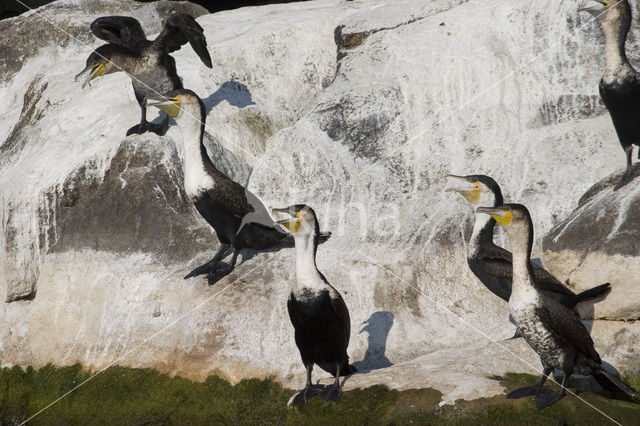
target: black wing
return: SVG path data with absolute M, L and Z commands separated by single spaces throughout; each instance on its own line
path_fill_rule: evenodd
M 569 344 L 586 357 L 600 364 L 601 362 L 599 355 L 595 350 L 593 341 L 589 333 L 578 317 L 571 311 L 554 300 L 545 297 L 542 304 L 536 309 L 536 313 L 544 324 L 558 338 Z
M 225 176 L 221 174 L 215 178 L 215 186 L 207 191 L 208 194 L 215 202 L 220 204 L 225 210 L 240 218 L 244 217 L 245 215 L 254 211 L 254 209 L 248 201 L 246 196 L 244 187 Z
M 331 291 L 329 298 L 339 324 L 344 333 L 344 338 L 345 350 L 348 345 L 350 337 L 350 318 L 347 306 L 342 297 L 341 294 L 330 285 L 329 285 L 337 297 L 331 297 Z M 323 280 L 328 283 L 325 277 L 320 273 Z
M 492 247 L 484 247 L 481 252 L 481 256 L 486 265 L 486 272 L 504 279 L 512 280 L 512 253 L 496 245 Z M 537 288 L 542 291 L 561 295 L 576 296 L 573 292 L 563 284 L 550 273 L 543 268 L 532 262 L 532 267 L 534 282 Z
M 154 43 L 158 43 L 163 46 L 166 52 L 172 52 L 178 50 L 183 45 L 189 42 L 202 61 L 207 67 L 212 68 L 212 62 L 208 51 L 203 29 L 190 15 L 182 13 L 178 13 L 170 16 L 167 21 L 163 30 L 155 40 Z
M 146 36 L 138 20 L 134 18 L 125 16 L 107 16 L 98 18 L 92 22 L 90 29 L 96 37 L 111 43 L 123 46 L 132 50 L 138 50 L 143 43 L 147 41 Z

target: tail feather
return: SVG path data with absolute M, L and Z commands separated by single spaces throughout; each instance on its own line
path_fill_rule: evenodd
M 635 403 L 640 404 L 640 395 L 637 391 L 617 377 L 611 374 L 602 368 L 601 370 L 595 371 L 593 376 L 596 380 L 603 388 L 611 393 L 613 397 L 630 401 Z
M 574 296 L 573 300 L 577 303 L 596 298 L 602 296 L 606 294 L 610 291 L 611 287 L 610 283 L 605 283 L 589 289 L 582 292 Z

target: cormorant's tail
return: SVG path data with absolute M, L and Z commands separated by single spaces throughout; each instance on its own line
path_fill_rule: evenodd
M 640 404 L 640 395 L 637 391 L 617 377 L 604 370 L 604 368 L 593 372 L 593 375 L 596 380 L 605 390 L 610 392 L 613 397 L 630 401 L 635 403 Z
M 572 299 L 577 303 L 596 298 L 606 294 L 610 291 L 611 287 L 610 283 L 605 283 L 584 291 L 576 295 Z
M 357 372 L 357 368 L 353 365 L 352 364 L 348 364 L 346 367 L 342 368 L 340 372 L 340 376 L 347 376 L 353 374 Z

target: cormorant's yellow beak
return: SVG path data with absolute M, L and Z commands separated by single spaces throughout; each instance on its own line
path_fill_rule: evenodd
M 492 208 L 494 207 L 480 207 L 476 210 L 478 214 L 479 213 L 484 213 L 489 215 L 499 224 L 504 227 L 509 225 L 513 217 L 513 214 L 509 207 L 503 207 Z
M 85 69 L 75 76 L 76 83 L 83 75 L 87 74 L 87 77 L 84 82 L 82 88 L 83 88 L 92 80 L 105 74 L 105 68 L 102 63 L 94 62 L 86 67 Z
M 602 5 L 602 7 L 598 6 L 597 7 L 583 8 L 579 9 L 580 11 L 584 11 L 589 13 L 597 19 L 602 20 L 600 19 L 604 19 L 604 17 L 609 6 L 608 1 L 609 0 L 592 0 Z
M 302 221 L 302 214 L 299 212 L 295 212 L 295 216 L 288 208 L 276 208 L 272 209 L 272 213 L 287 213 L 292 215 L 294 217 L 278 221 L 276 223 L 284 227 L 293 234 L 299 231 Z
M 479 200 L 481 191 L 480 184 L 478 181 L 468 179 L 466 177 L 449 174 L 446 177 L 448 181 L 453 185 L 449 187 L 448 186 L 447 191 L 454 191 L 459 193 L 465 197 L 469 203 L 474 204 Z
M 177 118 L 182 112 L 181 105 L 181 100 L 179 94 L 173 98 L 168 99 L 163 101 L 150 103 L 146 104 L 149 106 L 154 106 L 162 110 L 168 115 L 173 118 Z

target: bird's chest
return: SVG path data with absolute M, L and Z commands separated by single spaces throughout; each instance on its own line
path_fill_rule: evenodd
M 314 327 L 320 322 L 325 322 L 325 317 L 329 314 L 331 309 L 330 296 L 327 289 L 317 290 L 309 288 L 299 288 L 293 290 L 290 295 L 288 307 L 293 319 L 297 326 L 303 327 L 307 326 Z
M 559 362 L 558 358 L 561 353 L 561 348 L 557 343 L 550 329 L 541 321 L 539 316 L 536 311 L 536 305 L 530 301 L 517 301 L 514 304 L 510 299 L 510 309 L 512 318 L 520 330 L 525 340 L 540 357 L 543 365 L 548 366 L 559 367 Z
M 175 89 L 173 82 L 167 71 L 166 67 L 158 63 L 158 58 L 154 55 L 150 53 L 143 53 L 137 61 L 136 67 L 137 71 L 132 75 L 134 88 L 136 92 L 145 94 L 145 97 L 157 97 L 158 93 L 162 95 Z
M 192 200 L 200 197 L 204 193 L 214 188 L 215 184 L 214 180 L 205 172 L 196 168 L 185 168 L 184 185 L 185 191 L 188 197 Z

